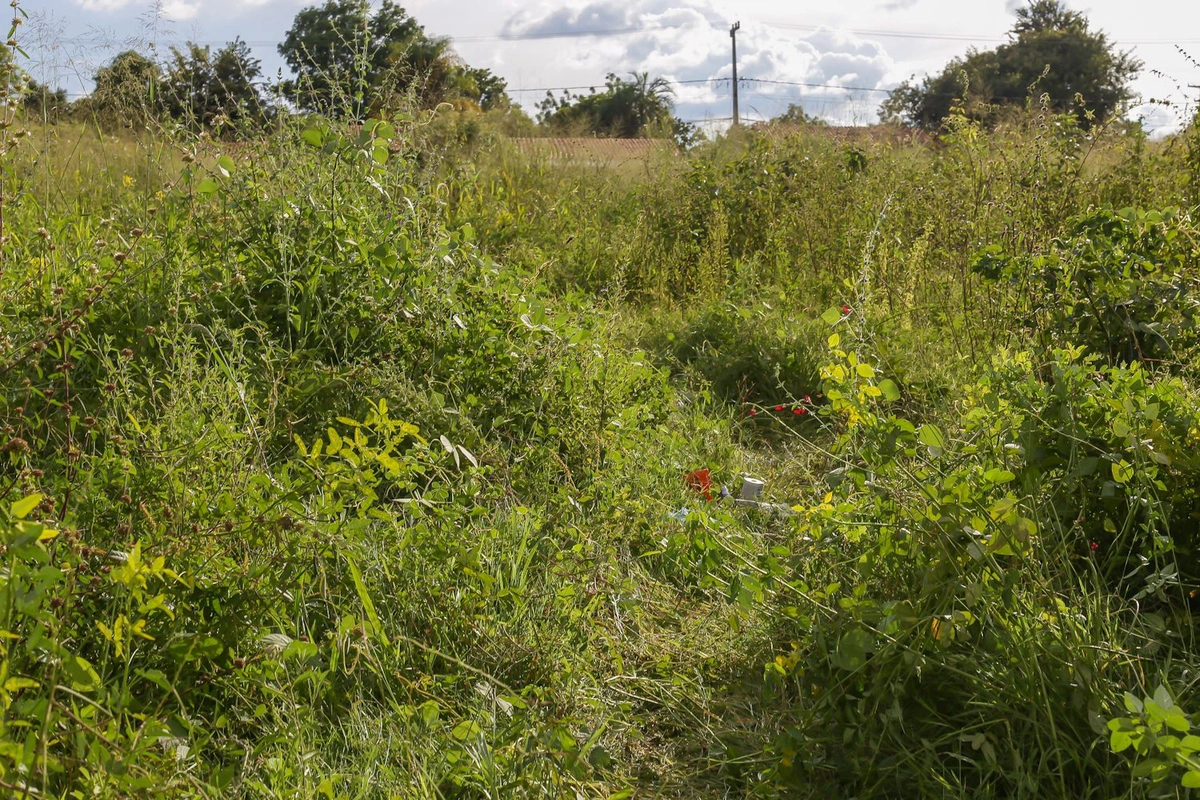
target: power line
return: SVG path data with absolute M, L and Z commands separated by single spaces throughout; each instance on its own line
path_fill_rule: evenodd
M 446 35 L 445 38 L 461 43 L 473 43 L 546 40 L 569 38 L 602 38 L 660 31 L 673 31 L 688 32 L 696 26 L 664 25 L 645 25 L 619 28 L 547 31 L 509 32 L 490 35 Z M 960 34 L 932 31 L 869 29 L 797 24 L 777 21 L 760 21 L 760 25 L 770 28 L 812 32 L 826 31 L 867 37 L 896 38 L 930 41 L 974 42 L 996 43 L 1007 41 L 1007 36 Z M 1200 44 L 1200 38 L 1167 38 L 1116 41 L 1115 44 L 1127 46 Z M 55 40 L 60 43 L 73 44 L 90 44 L 100 47 L 118 47 L 123 43 L 100 43 L 93 37 L 65 37 Z M 280 45 L 283 40 L 242 40 L 250 47 L 270 47 Z M 194 41 L 204 46 L 227 43 L 215 40 Z M 171 40 L 162 40 L 163 45 L 180 44 L 193 40 Z M 710 23 L 709 27 L 714 34 L 722 31 L 715 24 Z
M 594 91 L 598 84 L 558 87 L 543 87 L 510 89 L 506 87 L 505 91 L 510 94 L 515 93 L 544 92 L 589 90 Z M 662 80 L 663 82 L 672 85 L 689 85 L 727 81 L 730 78 L 707 78 L 703 79 Z

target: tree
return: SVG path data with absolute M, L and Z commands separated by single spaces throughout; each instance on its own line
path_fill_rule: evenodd
M 605 90 L 582 96 L 567 93 L 556 99 L 551 93 L 539 104 L 538 122 L 557 131 L 577 131 L 618 138 L 637 138 L 653 133 L 670 134 L 673 129 L 673 91 L 668 81 L 661 77 L 651 80 L 647 72 L 631 74 L 631 80 L 624 80 L 612 73 L 606 76 Z
M 66 114 L 70 105 L 66 89 L 60 88 L 53 90 L 30 77 L 26 88 L 23 101 L 25 112 L 35 118 L 53 122 L 58 120 Z
M 101 123 L 108 124 L 122 124 L 128 127 L 147 124 L 157 119 L 163 108 L 162 95 L 162 74 L 157 64 L 145 56 L 130 49 L 119 54 L 107 65 L 99 69 L 94 76 L 95 88 L 86 105 Z
M 327 0 L 323 5 L 305 8 L 298 13 L 278 50 L 298 78 L 285 84 L 285 92 L 304 109 L 336 116 L 359 118 L 369 104 L 372 91 L 380 88 L 386 75 L 397 72 L 397 61 L 408 48 L 425 38 L 422 27 L 398 5 L 385 0 L 373 15 L 367 0 Z
M 172 47 L 172 58 L 164 83 L 167 107 L 173 117 L 206 128 L 227 124 L 236 125 L 243 124 L 260 125 L 266 118 L 266 107 L 256 83 L 261 79 L 261 62 L 253 57 L 248 46 L 239 37 L 213 55 L 207 46 L 188 43 L 184 51 Z
M 12 48 L 7 46 L 0 46 L 0 107 L 6 107 L 15 101 L 19 103 L 27 77 L 25 73 L 16 62 Z
M 1114 116 L 1132 96 L 1129 86 L 1142 64 L 1128 52 L 1119 52 L 1104 32 L 1092 31 L 1084 14 L 1069 10 L 1061 0 L 1031 0 L 1030 4 L 1018 9 L 1010 40 L 993 51 L 970 50 L 965 56 L 952 60 L 940 73 L 919 83 L 909 80 L 892 92 L 880 109 L 882 119 L 929 129 L 938 129 L 956 101 L 961 101 L 969 115 L 993 124 L 1005 107 L 1024 104 L 1029 97 L 1046 97 L 1051 109 L 1074 113 L 1085 128 Z
M 452 51 L 449 39 L 428 36 L 422 27 L 398 5 L 385 0 L 373 15 L 366 0 L 326 0 L 324 5 L 301 10 L 278 50 L 298 77 L 284 85 L 286 93 L 304 109 L 339 117 L 361 118 L 366 113 L 378 114 L 391 107 L 412 101 L 425 108 L 460 98 L 477 103 L 482 109 L 506 108 L 511 104 L 505 92 L 505 82 L 485 69 L 474 69 L 462 63 Z
M 508 109 L 511 105 L 511 101 L 506 92 L 506 81 L 492 73 L 489 69 L 464 67 L 463 71 L 464 83 L 464 96 L 475 101 L 483 111 Z
M 777 123 L 787 125 L 803 125 L 826 126 L 828 123 L 816 116 L 811 115 L 806 112 L 801 104 L 795 103 L 791 103 L 783 113 L 771 120 L 772 123 Z

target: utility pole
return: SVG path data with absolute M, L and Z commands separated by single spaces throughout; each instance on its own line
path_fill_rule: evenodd
M 730 29 L 730 33 L 732 45 L 732 126 L 736 128 L 739 124 L 738 91 L 737 58 L 736 41 L 736 34 L 740 27 L 740 21 L 733 24 Z

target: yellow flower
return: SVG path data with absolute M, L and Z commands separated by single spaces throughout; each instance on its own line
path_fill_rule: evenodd
M 124 174 L 122 180 L 125 187 L 130 187 L 134 184 L 134 180 L 130 175 Z

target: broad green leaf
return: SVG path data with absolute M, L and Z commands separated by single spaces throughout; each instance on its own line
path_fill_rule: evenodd
M 172 687 L 165 673 L 157 669 L 143 670 L 139 669 L 135 671 L 137 675 L 152 683 L 156 686 L 164 691 L 168 692 L 172 691 Z
M 1200 770 L 1193 769 L 1185 773 L 1181 779 L 1181 786 L 1184 788 L 1200 788 Z
M 1168 727 L 1177 732 L 1182 733 L 1187 733 L 1190 729 L 1190 723 L 1186 716 L 1177 708 L 1173 708 L 1168 710 L 1165 722 Z
M 1125 731 L 1113 731 L 1110 736 L 1110 747 L 1114 753 L 1119 753 L 1129 748 L 1132 744 L 1132 740 L 1129 733 Z
M 1171 764 L 1162 759 L 1153 758 L 1144 760 L 1135 765 L 1131 771 L 1131 775 L 1136 778 L 1148 777 L 1151 781 L 1156 783 L 1165 780 L 1169 774 L 1171 769 Z
M 438 720 L 440 709 L 438 703 L 432 699 L 419 706 L 418 711 L 425 726 L 431 726 Z
M 821 319 L 825 324 L 831 326 L 837 323 L 842 317 L 842 313 L 840 307 L 831 307 L 822 314 Z
M 217 159 L 216 166 L 223 177 L 229 177 L 236 167 L 230 156 L 223 155 Z
M 1121 484 L 1127 483 L 1133 477 L 1134 471 L 1132 465 L 1123 460 L 1118 463 L 1112 463 L 1112 476 L 1114 481 Z
M 873 635 L 866 630 L 855 628 L 845 633 L 840 640 L 833 658 L 834 666 L 847 671 L 855 671 L 863 667 L 866 663 L 868 654 L 874 647 L 875 641 Z
M 451 733 L 452 737 L 459 741 L 465 741 L 483 734 L 482 728 L 475 722 L 471 720 L 465 720 L 454 727 Z
M 24 519 L 41 503 L 44 498 L 43 494 L 33 494 L 13 503 L 10 508 L 10 515 L 16 519 Z
M 884 379 L 877 384 L 885 399 L 893 402 L 901 399 L 901 393 L 895 382 L 890 379 Z
M 1000 484 L 1009 482 L 1015 479 L 1015 474 L 1010 471 L 998 468 L 993 468 L 984 473 L 984 477 L 989 483 Z
M 925 424 L 918 431 L 918 441 L 928 447 L 933 448 L 944 449 L 945 445 L 945 439 L 943 434 L 937 426 L 930 424 Z
M 204 178 L 196 185 L 196 191 L 198 194 L 207 196 L 215 193 L 219 187 L 216 181 L 211 178 Z
M 62 663 L 63 672 L 71 688 L 77 691 L 88 692 L 98 688 L 100 684 L 100 677 L 91 664 L 85 659 L 76 655 L 68 655 L 63 658 Z
M 868 379 L 875 377 L 875 370 L 871 365 L 864 363 L 860 363 L 856 365 L 856 370 L 859 376 Z
M 301 138 L 307 143 L 315 147 L 321 147 L 325 142 L 326 137 L 324 131 L 316 127 L 311 127 L 304 130 L 301 134 Z

